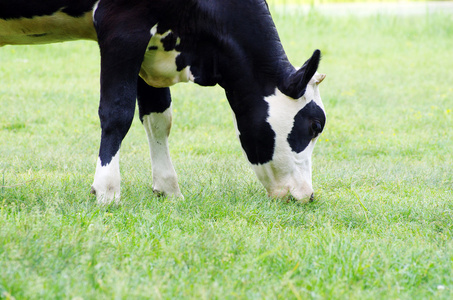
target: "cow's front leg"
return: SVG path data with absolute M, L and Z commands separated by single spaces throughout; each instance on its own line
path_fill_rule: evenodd
M 146 131 L 150 148 L 152 164 L 153 184 L 153 191 L 159 195 L 170 196 L 183 197 L 179 187 L 176 173 L 170 158 L 168 142 L 168 137 L 170 132 L 172 119 L 170 88 L 154 88 L 149 86 L 139 77 L 137 95 L 140 117 Z
M 136 80 L 125 77 L 121 73 L 104 70 L 110 68 L 104 68 L 105 63 L 102 61 L 101 80 L 101 97 L 99 109 L 99 116 L 102 130 L 100 147 L 94 181 L 92 187 L 92 193 L 96 194 L 98 203 L 101 204 L 110 204 L 114 199 L 117 204 L 120 197 L 120 180 L 119 157 L 119 152 L 121 144 L 131 125 L 134 116 L 136 92 Z M 101 61 L 109 59 L 102 56 Z
M 109 204 L 113 201 L 118 202 L 120 198 L 120 183 L 119 152 L 121 144 L 131 125 L 134 114 L 137 91 L 137 78 L 146 48 L 150 38 L 149 29 L 135 17 L 124 18 L 123 22 L 112 22 L 110 18 L 113 13 L 114 7 L 104 8 L 102 0 L 94 15 L 101 55 L 101 95 L 99 113 L 102 133 L 99 154 L 94 181 L 92 187 L 92 193 L 96 194 L 98 204 Z M 124 11 L 117 7 L 118 11 L 114 16 L 120 16 Z

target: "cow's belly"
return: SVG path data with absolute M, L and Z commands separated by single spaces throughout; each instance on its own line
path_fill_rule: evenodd
M 59 42 L 82 39 L 97 40 L 96 33 L 93 25 L 92 12 L 87 12 L 81 17 L 73 17 L 61 12 L 57 12 L 52 15 L 29 18 L 13 19 L 4 20 L 0 18 L 0 46 L 7 45 L 42 44 Z

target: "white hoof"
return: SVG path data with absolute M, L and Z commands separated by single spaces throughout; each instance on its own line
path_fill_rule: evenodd
M 94 181 L 92 186 L 91 193 L 96 195 L 98 204 L 101 205 L 108 205 L 114 202 L 118 205 L 120 198 L 120 183 L 121 181 L 119 169 L 119 153 L 117 153 L 112 159 L 110 163 L 106 165 L 102 166 L 99 158 L 98 158 Z
M 99 188 L 95 188 L 94 184 L 91 189 L 91 193 L 95 195 L 96 195 L 98 205 L 105 206 L 109 205 L 113 203 L 116 205 L 118 205 L 120 201 L 120 191 L 119 189 L 109 188 L 105 191 L 101 191 Z
M 157 178 L 157 176 L 156 175 L 153 179 L 154 183 L 153 184 L 153 191 L 156 195 L 165 197 L 180 198 L 184 199 L 184 198 L 180 190 L 176 176 L 176 174 L 172 174 L 172 176 L 169 176 L 164 179 L 162 178 Z
M 156 196 L 161 197 L 174 198 L 182 200 L 184 200 L 184 196 L 182 194 L 179 190 L 175 192 L 165 192 L 160 190 L 153 187 L 153 192 Z

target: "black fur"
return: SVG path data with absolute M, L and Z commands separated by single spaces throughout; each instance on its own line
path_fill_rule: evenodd
M 92 10 L 96 0 L 20 0 L 0 0 L 0 19 L 6 19 L 31 18 L 39 16 L 51 15 L 61 10 L 62 12 L 74 17 L 79 17 Z
M 313 101 L 311 101 L 302 109 L 298 112 L 294 119 L 294 123 L 293 128 L 287 139 L 289 144 L 294 152 L 299 153 L 303 151 L 308 145 L 312 139 L 317 137 L 322 131 L 325 125 L 326 117 L 323 110 Z
M 155 88 L 150 86 L 139 77 L 138 80 L 137 99 L 139 110 L 139 116 L 141 121 L 143 121 L 143 117 L 152 113 L 162 113 L 170 107 L 171 102 L 170 89 L 168 88 Z

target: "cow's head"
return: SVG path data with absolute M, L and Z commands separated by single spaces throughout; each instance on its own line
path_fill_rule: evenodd
M 314 193 L 312 185 L 312 168 L 311 157 L 317 138 L 323 130 L 326 118 L 318 87 L 326 75 L 316 73 L 320 58 L 320 51 L 316 50 L 311 58 L 298 70 L 292 70 L 276 88 L 273 94 L 264 98 L 264 108 L 254 111 L 252 117 L 248 116 L 249 124 L 240 126 L 242 122 L 237 118 L 238 131 L 240 140 L 245 153 L 250 162 L 255 173 L 268 192 L 269 196 L 288 199 L 292 197 L 301 202 L 305 203 L 313 199 Z

